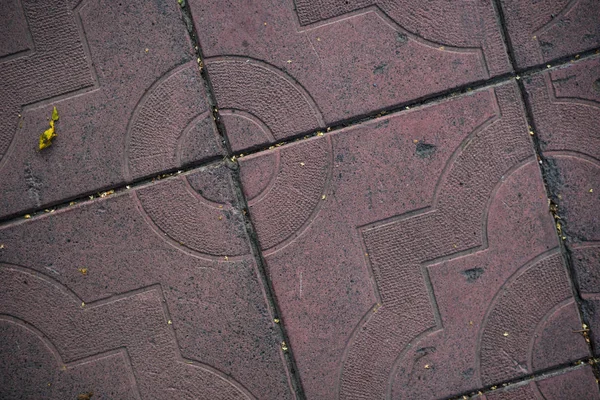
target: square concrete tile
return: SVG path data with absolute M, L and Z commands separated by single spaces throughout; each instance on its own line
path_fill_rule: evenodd
M 12 223 L 0 230 L 0 359 L 0 396 L 4 399 L 33 398 L 56 399 L 75 399 L 79 394 L 94 393 L 93 399 L 293 399 L 282 354 L 281 339 L 266 300 L 248 244 L 242 221 L 231 192 L 229 171 L 222 166 L 186 174 L 30 219 Z
M 600 3 L 595 0 L 545 0 L 539 1 L 501 0 L 508 31 L 518 67 L 523 68 L 539 64 L 544 64 L 557 59 L 595 48 L 600 47 Z
M 537 75 L 524 81 L 532 106 L 533 115 L 542 150 L 549 163 L 550 178 L 548 182 L 561 219 L 557 221 L 570 251 L 573 264 L 582 296 L 588 302 L 585 309 L 593 323 L 592 332 L 597 350 L 600 342 L 600 167 L 600 57 L 574 64 L 566 68 Z
M 3 2 L 1 19 L 11 19 L 9 24 L 2 23 L 2 49 L 0 57 L 0 99 L 0 172 L 3 176 L 0 185 L 3 200 L 0 204 L 0 218 L 51 204 L 165 170 L 177 168 L 184 164 L 213 158 L 222 154 L 220 142 L 204 97 L 204 88 L 177 2 L 121 2 L 100 0 L 66 1 L 21 1 Z M 39 137 L 48 127 L 53 107 L 57 108 L 60 118 L 56 124 L 57 136 L 50 147 L 40 151 L 38 147 Z M 12 11 L 5 15 L 4 7 Z
M 240 159 L 240 173 L 254 223 L 308 399 L 419 398 L 441 398 L 510 379 L 589 355 L 583 336 L 572 331 L 582 328 L 562 258 L 516 84 L 510 83 L 444 102 L 376 119 L 370 122 Z
M 457 3 L 444 1 L 423 2 L 414 0 L 395 1 L 357 0 L 344 1 L 330 0 L 263 0 L 241 3 L 229 0 L 189 0 L 218 104 L 225 115 L 224 120 L 232 146 L 237 151 L 290 137 L 394 105 L 508 72 L 510 67 L 496 14 L 492 2 Z
M 534 381 L 513 388 L 501 389 L 482 396 L 475 397 L 475 399 L 496 400 L 512 400 L 517 399 L 530 400 L 562 400 L 567 399 L 590 400 L 595 400 L 600 399 L 600 395 L 592 368 L 589 365 L 575 370 Z

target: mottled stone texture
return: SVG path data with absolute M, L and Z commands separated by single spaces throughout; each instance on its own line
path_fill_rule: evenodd
M 511 379 L 588 355 L 587 343 L 577 331 L 581 325 L 558 244 L 516 85 L 507 84 L 459 99 L 384 118 L 322 138 L 317 138 L 240 159 L 241 175 L 254 222 L 308 398 L 439 398 Z
M 43 206 L 194 162 L 221 155 L 220 141 L 204 98 L 204 89 L 189 40 L 176 1 L 128 2 L 85 0 L 81 2 L 22 0 L 2 3 L 0 11 L 11 23 L 2 25 L 0 60 L 0 164 L 2 201 L 0 205 L 0 217 Z M 57 137 L 51 147 L 38 152 L 38 138 L 47 127 L 53 107 L 57 108 L 60 118 L 56 125 Z
M 600 161 L 600 59 L 596 58 L 573 65 L 556 71 L 544 73 L 525 81 L 528 95 L 532 104 L 533 114 L 543 153 L 548 158 L 549 187 L 557 204 L 561 219 L 557 221 L 561 227 L 563 237 L 570 251 L 577 284 L 585 302 L 585 311 L 592 324 L 592 335 L 597 350 L 600 345 Z
M 600 3 L 596 0 L 544 0 L 536 1 L 500 0 L 506 21 L 509 37 L 518 67 L 522 68 L 538 64 L 543 64 L 563 57 L 575 55 L 576 53 L 600 47 Z
M 315 1 L 309 0 L 262 0 L 242 4 L 228 0 L 190 0 L 190 4 L 219 105 L 223 109 L 241 110 L 253 116 L 247 123 L 260 133 L 249 143 L 244 130 L 232 121 L 225 120 L 228 135 L 236 150 L 252 147 L 266 140 L 280 139 L 299 134 L 362 114 L 501 74 L 511 70 L 492 2 L 470 2 L 461 4 L 444 1 L 423 2 L 415 1 L 363 0 L 342 1 L 332 0 Z
M 272 312 L 267 305 L 248 246 L 244 228 L 230 188 L 231 179 L 226 168 L 218 167 L 172 178 L 155 184 L 49 214 L 30 222 L 18 223 L 0 230 L 0 317 L 2 372 L 1 397 L 11 399 L 28 398 L 75 399 L 78 393 L 94 391 L 94 398 L 213 399 L 254 398 L 277 400 L 292 398 L 280 348 L 280 339 L 273 328 Z
M 600 46 L 599 0 L 466 0 L 185 0 L 0 0 L 0 399 L 106 400 L 111 399 L 386 400 L 451 398 L 485 389 L 480 398 L 549 400 L 600 399 L 589 358 L 600 346 L 600 56 L 591 54 Z M 55 106 L 59 113 L 52 146 L 39 151 L 39 136 L 47 129 Z

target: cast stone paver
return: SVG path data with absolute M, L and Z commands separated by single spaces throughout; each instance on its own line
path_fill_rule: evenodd
M 86 0 L 80 2 L 23 0 L 2 2 L 1 26 L 11 34 L 0 36 L 0 99 L 0 167 L 1 217 L 44 206 L 112 186 L 222 154 L 220 142 L 204 97 L 204 88 L 177 2 L 141 2 Z M 38 151 L 39 136 L 47 127 L 54 106 L 61 117 L 56 124 L 57 137 L 49 148 Z M 31 39 L 20 44 L 11 38 L 24 36 Z
M 513 388 L 502 389 L 479 397 L 475 397 L 475 399 L 488 400 L 535 400 L 539 399 L 552 400 L 577 399 L 578 400 L 595 400 L 600 399 L 600 395 L 593 371 L 591 366 L 587 366 L 559 375 L 553 376 Z
M 0 9 L 0 235 L 0 399 L 323 399 L 442 398 L 500 385 L 483 399 L 599 399 L 591 366 L 572 366 L 591 355 L 576 303 L 581 297 L 596 351 L 600 346 L 600 247 L 598 209 L 600 66 L 598 56 L 556 70 L 522 76 L 528 103 L 525 108 L 516 80 L 509 80 L 512 53 L 521 69 L 599 46 L 597 0 L 563 0 L 534 5 L 512 0 L 463 2 L 392 0 L 213 0 L 120 2 L 105 0 L 3 0 Z M 54 107 L 58 110 L 53 145 L 38 151 L 39 135 L 48 128 Z M 488 86 L 456 98 L 449 92 L 487 81 Z M 535 147 L 542 149 L 542 168 L 553 202 L 549 206 Z M 281 146 L 270 145 L 320 130 L 316 137 Z M 508 388 L 501 384 L 543 372 L 553 372 Z M 226 150 L 260 152 L 223 161 Z M 445 97 L 417 108 L 411 104 L 441 94 Z M 198 32 L 199 51 L 189 38 L 192 27 Z M 565 240 L 571 258 L 566 262 L 559 242 Z M 566 264 L 575 270 L 576 297 Z M 206 91 L 210 89 L 218 107 L 211 110 Z M 39 211 L 31 219 L 14 218 L 32 210 Z M 240 198 L 240 183 L 249 209 Z
M 570 251 L 579 289 L 586 303 L 584 308 L 592 322 L 596 351 L 600 348 L 600 167 L 600 57 L 565 68 L 550 72 L 525 80 L 528 95 L 532 104 L 534 120 L 540 140 L 542 153 L 548 158 L 550 173 L 549 185 L 561 219 L 557 221 L 561 228 L 566 243 Z
M 596 0 L 550 0 L 534 1 L 512 0 L 500 0 L 517 66 L 521 68 L 541 64 L 580 52 L 600 47 L 600 3 Z
M 210 77 L 232 147 L 238 151 L 325 127 L 333 123 L 472 82 L 486 79 L 510 71 L 510 65 L 492 2 L 453 3 L 442 0 L 428 1 L 426 5 L 419 1 L 359 0 L 337 1 L 285 0 L 260 0 L 241 4 L 232 0 L 189 0 Z
M 0 230 L 0 360 L 0 398 L 5 399 L 75 399 L 80 393 L 94 392 L 94 399 L 292 399 L 281 351 L 281 339 L 274 328 L 272 311 L 268 308 L 239 214 L 232 199 L 228 169 L 219 167 L 173 178 L 148 186 L 67 208 L 31 221 L 24 220 Z
M 481 91 L 465 97 L 375 120 L 366 124 L 240 159 L 240 172 L 250 210 L 308 399 L 439 398 L 509 380 L 590 355 L 580 330 L 581 324 L 562 258 L 516 84 L 512 83 Z

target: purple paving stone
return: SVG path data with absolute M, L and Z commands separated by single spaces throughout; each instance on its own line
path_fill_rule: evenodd
M 232 1 L 210 0 L 189 0 L 209 74 L 221 111 L 243 111 L 249 120 L 242 123 L 238 118 L 225 120 L 228 136 L 236 151 L 255 146 L 266 140 L 280 140 L 387 107 L 507 72 L 510 67 L 492 2 L 451 3 L 444 1 L 423 2 L 412 0 L 391 2 L 376 0 L 325 1 L 260 0 L 242 5 Z M 250 136 L 248 130 L 257 131 Z
M 476 398 L 484 400 L 563 400 L 567 399 L 588 400 L 595 400 L 600 399 L 600 395 L 593 371 L 591 366 L 585 366 L 576 370 L 534 381 L 514 387 L 498 390 Z
M 538 64 L 543 64 L 550 61 L 600 46 L 600 3 L 595 0 L 545 0 L 534 2 L 530 2 L 515 0 L 501 0 L 510 39 L 518 67 L 523 68 Z
M 0 218 L 47 205 L 187 164 L 213 158 L 223 153 L 204 96 L 204 88 L 177 2 L 121 2 L 89 0 L 79 2 L 22 0 L 2 3 L 2 18 L 10 18 L 10 24 L 2 24 L 2 49 L 0 57 L 0 99 L 0 171 L 3 177 L 0 184 L 3 200 L 0 204 Z M 50 148 L 38 151 L 39 135 L 47 129 L 53 107 L 57 108 L 60 118 L 56 125 L 57 137 Z M 11 45 L 5 48 L 5 39 Z
M 511 83 L 448 101 L 381 118 L 363 124 L 240 159 L 241 176 L 250 210 L 308 399 L 339 398 L 439 398 L 519 377 L 550 366 L 589 355 L 583 337 L 575 332 L 581 325 L 558 243 L 516 85 Z
M 93 399 L 128 398 L 293 399 L 278 335 L 249 248 L 242 219 L 230 187 L 231 178 L 226 167 L 210 167 L 67 208 L 32 219 L 14 222 L 0 230 L 0 329 L 3 338 L 0 348 L 2 380 L 0 398 L 22 398 L 75 399 L 78 394 L 94 392 Z
M 562 69 L 537 75 L 525 81 L 528 95 L 531 99 L 534 119 L 540 140 L 543 153 L 548 158 L 550 175 L 548 182 L 559 212 L 562 235 L 570 250 L 578 286 L 586 303 L 583 308 L 591 322 L 592 336 L 597 350 L 600 343 L 600 212 L 600 135 L 600 59 L 596 58 L 577 63 Z

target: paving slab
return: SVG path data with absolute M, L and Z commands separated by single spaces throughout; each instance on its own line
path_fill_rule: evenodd
M 522 68 L 545 63 L 581 52 L 600 47 L 600 27 L 598 23 L 600 19 L 600 3 L 595 0 L 545 0 L 533 2 L 514 0 L 501 0 L 502 7 L 510 39 L 518 67 Z
M 475 397 L 475 399 L 496 400 L 558 400 L 569 399 L 592 400 L 600 399 L 600 395 L 593 371 L 591 366 L 586 366 L 576 370 L 534 381 L 512 388 L 500 389 L 485 395 Z
M 250 210 L 306 394 L 308 399 L 442 398 L 504 381 L 589 355 L 584 338 L 574 331 L 582 328 L 575 304 L 530 138 L 517 85 L 509 83 L 448 101 L 400 113 L 240 159 L 240 173 Z
M 241 217 L 232 195 L 230 171 L 222 166 L 177 176 L 149 185 L 11 224 L 0 230 L 0 357 L 0 397 L 4 399 L 38 398 L 51 399 L 74 399 L 93 392 L 93 399 L 293 399 L 284 362 L 280 338 L 250 251 Z
M 13 0 L 1 4 L 0 65 L 0 99 L 0 172 L 4 178 L 0 182 L 3 200 L 0 204 L 0 218 L 47 205 L 187 164 L 222 155 L 221 143 L 204 97 L 204 88 L 177 2 L 119 2 L 98 0 L 70 1 L 63 0 L 51 1 Z M 40 151 L 38 147 L 39 137 L 47 128 L 54 106 L 60 115 L 56 125 L 57 136 L 50 147 Z
M 229 0 L 190 0 L 189 3 L 210 77 L 220 109 L 228 112 L 225 122 L 230 142 L 236 151 L 293 136 L 380 109 L 508 72 L 510 67 L 493 2 L 471 2 L 460 5 L 443 1 L 422 1 L 352 0 L 342 2 L 335 0 L 312 1 L 308 0 L 259 0 L 242 4 Z M 251 141 L 246 131 L 253 131 Z
M 582 295 L 587 302 L 585 309 L 592 322 L 592 332 L 597 350 L 600 343 L 600 212 L 600 88 L 600 57 L 574 64 L 566 68 L 537 75 L 525 80 L 528 95 L 531 99 L 533 115 L 543 154 L 548 158 L 550 174 L 548 182 L 561 218 L 558 222 L 560 224 L 564 239 L 570 251 L 577 280 Z

